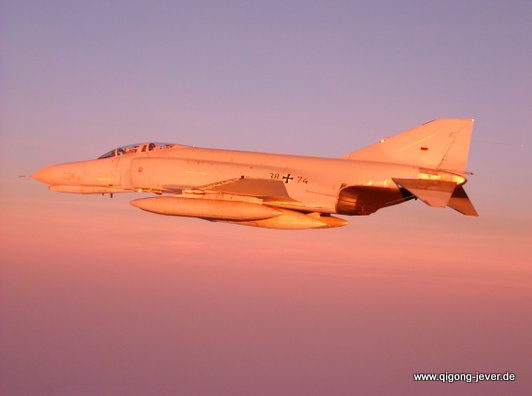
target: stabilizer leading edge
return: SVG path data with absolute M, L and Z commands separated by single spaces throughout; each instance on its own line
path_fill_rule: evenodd
M 462 186 L 460 185 L 455 188 L 455 189 L 447 205 L 448 206 L 461 213 L 468 216 L 479 216 L 478 212 L 477 212 Z

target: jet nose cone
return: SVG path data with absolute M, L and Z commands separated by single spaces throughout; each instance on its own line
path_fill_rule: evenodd
M 46 167 L 44 168 L 39 170 L 31 175 L 32 178 L 46 184 L 52 184 L 52 181 L 54 177 L 53 167 Z

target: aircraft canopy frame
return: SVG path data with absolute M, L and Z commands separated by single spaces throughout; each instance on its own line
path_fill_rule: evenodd
M 98 159 L 102 159 L 121 156 L 136 153 L 149 152 L 161 150 L 169 148 L 176 146 L 180 146 L 172 143 L 163 143 L 147 142 L 149 143 L 132 144 L 119 147 L 109 151 L 98 157 Z

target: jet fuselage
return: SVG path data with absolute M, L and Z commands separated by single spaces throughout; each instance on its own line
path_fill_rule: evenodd
M 133 205 L 154 213 L 198 217 L 210 220 L 275 228 L 325 228 L 346 224 L 344 220 L 330 216 L 330 214 L 367 215 L 381 208 L 397 204 L 413 198 L 419 198 L 429 205 L 439 207 L 451 206 L 465 214 L 459 207 L 467 206 L 462 186 L 466 182 L 464 169 L 441 168 L 444 163 L 463 165 L 463 155 L 451 149 L 461 131 L 470 135 L 470 120 L 439 120 L 439 129 L 429 123 L 391 138 L 392 144 L 385 145 L 386 140 L 343 158 L 328 158 L 201 148 L 181 145 L 149 143 L 118 148 L 94 160 L 67 163 L 44 168 L 32 176 L 49 185 L 52 191 L 92 194 L 96 193 L 143 192 L 169 196 L 148 198 L 132 201 Z M 450 133 L 442 127 L 451 127 Z M 224 218 L 224 212 L 232 214 Z

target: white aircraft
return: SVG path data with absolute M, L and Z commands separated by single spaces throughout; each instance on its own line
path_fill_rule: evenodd
M 121 147 L 110 151 L 97 159 L 45 167 L 31 176 L 48 185 L 51 191 L 84 194 L 134 192 L 152 193 L 158 196 L 131 200 L 132 205 L 146 211 L 166 215 L 196 217 L 212 221 L 279 229 L 302 229 L 339 227 L 349 223 L 345 220 L 331 215 L 368 215 L 382 208 L 417 198 L 432 207 L 450 207 L 465 215 L 479 216 L 463 188 L 466 181 L 466 167 L 473 123 L 471 119 L 439 119 L 401 133 L 338 159 L 199 148 L 175 144 L 147 143 Z

